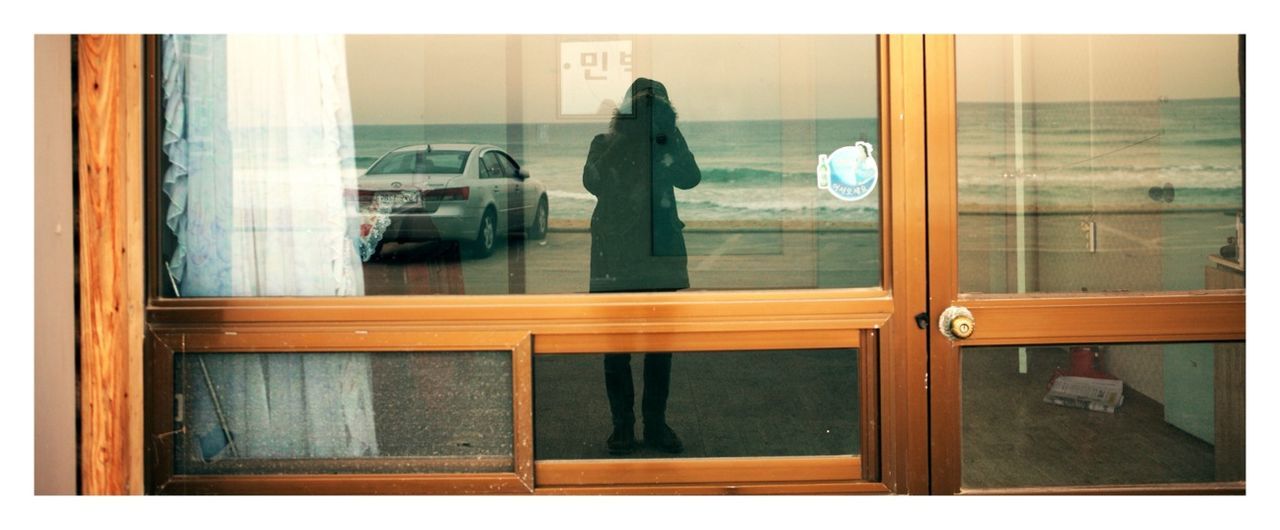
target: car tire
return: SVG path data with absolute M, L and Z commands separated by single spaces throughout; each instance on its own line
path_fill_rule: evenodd
M 534 240 L 540 240 L 545 239 L 547 232 L 549 216 L 549 209 L 546 197 L 544 195 L 539 201 L 534 217 L 532 225 L 529 229 L 528 234 L 528 238 Z
M 473 254 L 479 258 L 485 258 L 492 254 L 496 247 L 498 236 L 496 212 L 491 208 L 485 210 L 485 212 L 481 219 L 476 238 L 471 245 Z

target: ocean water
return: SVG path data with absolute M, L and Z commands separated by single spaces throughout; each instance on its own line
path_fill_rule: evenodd
M 963 255 L 959 265 L 961 290 L 969 292 L 1015 292 L 1017 288 L 1015 223 L 1017 182 L 1023 182 L 1027 217 L 1026 256 L 1035 256 L 1039 265 L 1028 279 L 1027 289 L 1044 292 L 1178 290 L 1203 288 L 1208 255 L 1215 255 L 1235 232 L 1235 213 L 1243 207 L 1243 168 L 1238 99 L 1225 99 L 1084 103 L 1043 103 L 1024 106 L 1022 148 L 1019 153 L 1013 107 L 1005 104 L 969 103 L 958 106 L 959 245 Z M 1092 246 L 1086 232 L 1092 225 L 1095 234 Z
M 1024 106 L 1024 131 L 1021 161 L 1015 145 L 1015 118 L 1012 105 L 1001 103 L 960 103 L 957 111 L 959 203 L 976 206 L 997 205 L 1007 203 L 1006 190 L 1017 174 L 1022 174 L 1028 186 L 1028 203 L 1048 210 L 1115 210 L 1153 205 L 1150 188 L 1170 186 L 1174 191 L 1172 202 L 1162 202 L 1164 209 L 1240 208 L 1243 204 L 1243 172 L 1238 98 L 1127 102 L 1040 103 Z
M 1238 98 L 1223 99 L 1080 103 L 1041 103 L 1024 106 L 1024 130 L 1021 157 L 1016 149 L 1013 106 L 1003 103 L 959 103 L 958 108 L 958 160 L 961 208 L 1011 210 L 1009 191 L 1017 173 L 1026 176 L 1027 203 L 1043 210 L 1091 211 L 1150 207 L 1158 202 L 1149 197 L 1151 187 L 1175 189 L 1174 201 L 1160 203 L 1163 209 L 1235 209 L 1244 204 Z M 841 201 L 816 187 L 817 156 L 863 140 L 876 146 L 875 159 L 884 168 L 877 118 L 797 121 L 680 122 L 680 126 L 703 172 L 703 183 L 690 190 L 676 190 L 680 211 L 685 222 L 718 221 L 777 223 L 793 220 L 874 223 L 879 217 L 878 193 L 856 202 Z M 362 170 L 390 149 L 416 143 L 490 143 L 508 150 L 532 175 L 548 184 L 553 221 L 587 221 L 596 199 L 581 186 L 582 170 L 592 138 L 608 129 L 605 122 L 355 126 L 357 164 Z
M 815 171 L 818 155 L 864 140 L 878 147 L 878 119 L 859 119 L 798 121 L 684 122 L 678 124 L 702 170 L 702 183 L 690 190 L 676 190 L 680 215 L 686 222 L 719 221 L 778 223 L 793 220 L 838 220 L 873 223 L 880 217 L 877 194 L 857 202 L 844 202 L 817 188 Z M 357 165 L 363 171 L 385 152 L 400 146 L 421 143 L 482 143 L 496 145 L 509 151 L 523 167 L 548 185 L 552 221 L 588 221 L 596 200 L 582 185 L 582 172 L 592 138 L 607 131 L 607 123 L 591 123 L 355 126 Z

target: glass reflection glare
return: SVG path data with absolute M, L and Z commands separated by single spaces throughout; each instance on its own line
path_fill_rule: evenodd
M 243 167 L 166 188 L 160 206 L 170 220 L 162 235 L 162 254 L 171 266 L 164 285 L 166 296 L 207 296 L 207 290 L 186 288 L 210 277 L 258 276 L 302 265 L 270 245 L 252 249 L 258 261 L 231 260 L 227 266 L 182 278 L 188 263 L 231 246 L 237 234 L 292 234 L 345 233 L 359 262 L 351 267 L 364 285 L 339 294 L 477 294 L 602 292 L 592 288 L 592 215 L 602 197 L 583 186 L 593 137 L 608 129 L 615 112 L 633 114 L 625 89 L 637 79 L 657 79 L 679 98 L 680 132 L 666 137 L 696 155 L 701 180 L 693 187 L 674 186 L 664 200 L 678 206 L 684 249 L 662 247 L 671 238 L 628 228 L 612 239 L 635 237 L 636 253 L 685 253 L 687 288 L 699 290 L 871 287 L 880 280 L 879 188 L 858 201 L 841 201 L 815 186 L 816 157 L 863 141 L 879 157 L 877 40 L 870 36 L 622 36 L 606 39 L 547 36 L 348 36 L 335 38 L 324 47 L 289 47 L 287 59 L 315 67 L 319 82 L 274 84 L 271 71 L 245 68 L 274 48 L 270 38 L 210 36 L 164 60 L 166 125 L 174 142 L 186 151 L 166 150 L 168 167 L 201 172 L 201 161 L 238 160 L 232 153 L 272 149 L 326 130 L 350 134 L 351 145 L 332 154 L 300 150 L 298 160 L 331 160 L 335 186 L 306 188 L 314 198 L 274 193 L 279 174 L 320 176 L 314 171 L 289 171 L 293 162 Z M 259 124 L 227 122 L 228 137 L 218 136 L 220 115 L 244 115 L 250 108 L 274 119 L 272 142 L 251 145 Z M 278 109 L 296 106 L 263 104 L 283 94 L 287 102 L 315 102 L 340 108 L 331 126 Z M 237 216 L 256 185 L 271 199 L 272 215 Z M 644 213 L 634 219 L 648 231 L 663 230 L 664 216 Z M 324 296 L 336 293 L 264 292 L 242 294 Z M 465 157 L 440 159 L 448 151 L 469 152 Z M 207 139 L 189 134 L 207 130 L 217 133 Z
M 1244 271 L 1236 256 L 1243 231 L 1235 220 L 1243 218 L 1243 64 L 1238 35 L 987 36 L 957 37 L 957 145 L 959 221 L 959 278 L 961 291 L 1003 293 L 1204 290 L 1206 268 L 1223 264 Z

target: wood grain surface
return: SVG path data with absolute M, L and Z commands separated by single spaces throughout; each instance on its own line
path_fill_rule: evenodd
M 141 37 L 88 35 L 79 37 L 79 172 L 81 317 L 81 492 L 85 494 L 126 494 L 143 492 L 141 459 L 143 434 L 141 388 L 144 300 L 142 289 L 143 259 L 141 192 Z

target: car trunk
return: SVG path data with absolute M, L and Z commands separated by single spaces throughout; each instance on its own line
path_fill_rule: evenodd
M 375 201 L 382 201 L 378 204 L 395 208 L 420 206 L 429 213 L 438 207 L 440 200 L 429 192 L 446 189 L 453 182 L 462 178 L 461 174 L 378 174 L 359 177 L 359 198 L 362 207 L 367 207 Z M 424 199 L 423 193 L 429 193 Z

